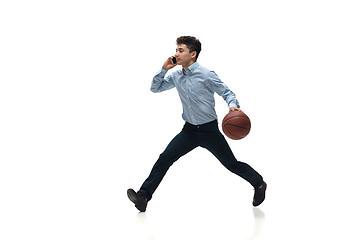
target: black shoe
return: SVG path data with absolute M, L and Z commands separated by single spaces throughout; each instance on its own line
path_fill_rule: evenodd
M 144 194 L 140 192 L 136 193 L 133 189 L 128 189 L 127 192 L 128 198 L 134 203 L 136 208 L 141 212 L 145 212 L 146 211 L 147 203 L 148 202 L 147 199 Z
M 265 193 L 267 186 L 266 182 L 263 182 L 263 183 L 259 188 L 255 189 L 255 192 L 253 202 L 253 206 L 255 207 L 260 205 L 265 199 Z

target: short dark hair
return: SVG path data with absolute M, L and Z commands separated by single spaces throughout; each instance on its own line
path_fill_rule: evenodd
M 200 53 L 201 49 L 201 43 L 197 38 L 190 36 L 180 36 L 182 37 L 178 37 L 176 41 L 177 45 L 181 44 L 185 44 L 190 51 L 191 52 L 196 51 L 197 55 L 196 53 L 195 61 L 196 61 Z

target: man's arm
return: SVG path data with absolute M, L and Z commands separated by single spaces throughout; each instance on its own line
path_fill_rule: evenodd
M 236 100 L 236 95 L 224 84 L 216 74 L 215 72 L 211 71 L 208 76 L 208 81 L 212 89 L 227 102 L 230 111 L 239 111 L 240 106 L 237 99 Z
M 155 75 L 152 81 L 151 87 L 150 90 L 155 93 L 156 93 L 168 90 L 174 88 L 175 86 L 171 77 L 172 76 L 168 76 L 165 78 L 167 71 L 163 69 L 160 70 L 157 75 Z
M 168 70 L 176 66 L 178 64 L 172 64 L 171 59 L 174 56 L 172 56 L 168 58 L 163 65 L 162 69 L 155 75 L 152 81 L 151 87 L 150 90 L 155 93 L 156 93 L 168 90 L 174 88 L 175 86 L 174 82 L 171 76 L 169 76 L 165 78 L 165 76 Z

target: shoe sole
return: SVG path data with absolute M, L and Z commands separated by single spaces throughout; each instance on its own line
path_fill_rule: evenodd
M 145 208 L 141 208 L 138 206 L 140 202 L 139 202 L 137 194 L 133 189 L 128 189 L 127 192 L 128 197 L 130 201 L 134 203 L 136 208 L 141 212 L 145 212 L 146 210 L 146 205 Z
M 131 201 L 135 204 L 139 203 L 137 201 L 137 196 L 135 191 L 131 189 L 128 189 L 127 192 L 128 197 L 130 201 Z

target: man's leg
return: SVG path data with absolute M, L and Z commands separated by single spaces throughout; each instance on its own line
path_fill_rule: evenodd
M 144 193 L 148 201 L 152 198 L 152 196 L 171 165 L 182 156 L 195 148 L 199 145 L 195 135 L 187 129 L 186 124 L 183 129 L 169 144 L 163 153 L 162 153 L 157 161 L 153 167 L 149 176 L 145 181 L 141 187 L 139 192 Z
M 256 189 L 260 187 L 263 183 L 263 179 L 261 175 L 255 171 L 252 167 L 247 164 L 243 162 L 237 161 L 230 148 L 225 138 L 220 132 L 216 125 L 216 129 L 210 132 L 205 133 L 201 133 L 201 146 L 202 146 L 210 151 L 227 169 L 249 182 Z
M 251 167 L 247 164 L 242 162 L 237 161 L 232 152 L 225 138 L 224 138 L 216 126 L 217 130 L 206 133 L 201 134 L 201 145 L 207 149 L 215 155 L 218 159 L 227 169 L 241 177 L 247 181 L 255 188 L 255 192 L 253 200 L 253 206 L 259 206 L 265 199 L 265 193 L 267 185 L 263 180 L 262 176 L 258 173 Z

